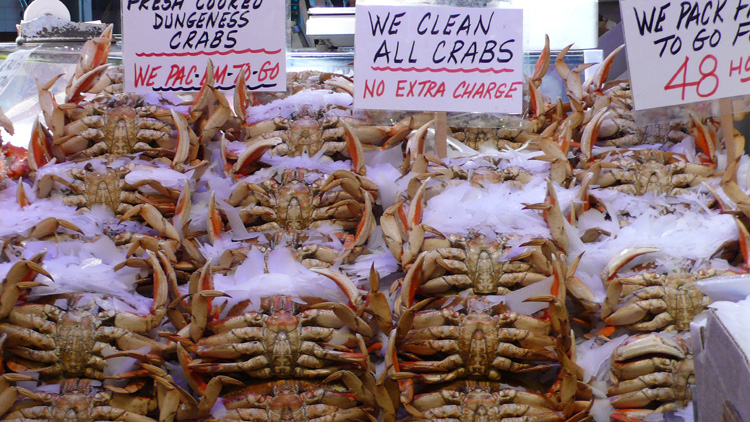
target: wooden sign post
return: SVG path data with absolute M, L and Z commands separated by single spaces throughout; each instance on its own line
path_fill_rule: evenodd
M 199 90 L 205 77 L 206 66 L 209 59 L 215 64 L 215 87 L 222 90 L 233 90 L 240 72 L 244 69 L 248 89 L 260 91 L 282 91 L 286 89 L 286 10 L 284 1 L 256 0 L 225 1 L 221 0 L 124 0 L 122 9 L 123 17 L 123 53 L 125 90 L 129 92 L 160 91 L 186 92 Z
M 357 5 L 355 28 L 355 84 L 354 107 L 365 109 L 427 111 L 436 111 L 437 154 L 444 157 L 448 151 L 444 142 L 447 135 L 446 112 L 520 113 L 522 109 L 523 83 L 523 42 L 522 11 L 517 9 L 473 8 L 438 6 L 390 5 Z

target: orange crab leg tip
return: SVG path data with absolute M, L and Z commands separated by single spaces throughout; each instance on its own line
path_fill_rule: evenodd
M 693 135 L 697 148 L 706 155 L 707 158 L 703 160 L 704 162 L 715 163 L 715 147 L 708 130 L 702 122 L 695 115 L 691 115 L 693 123 L 693 129 L 690 131 Z
M 177 149 L 172 164 L 173 167 L 185 163 L 189 155 L 190 143 L 190 138 L 186 119 L 179 113 L 175 109 L 171 110 L 171 115 L 178 132 L 177 137 Z
M 208 233 L 210 239 L 213 245 L 220 239 L 222 234 L 223 226 L 220 213 L 216 201 L 215 192 L 212 192 L 209 202 L 208 209 Z
M 550 49 L 550 45 L 549 36 L 545 33 L 545 45 L 541 52 L 540 56 L 535 65 L 535 70 L 531 80 L 541 79 L 545 74 L 550 63 L 551 56 Z
M 173 225 L 177 228 L 181 229 L 185 226 L 186 221 L 185 221 L 188 216 L 191 204 L 191 191 L 189 183 L 186 178 L 179 200 L 175 208 L 175 214 L 173 218 Z
M 364 151 L 361 142 L 354 132 L 350 125 L 345 120 L 341 120 L 345 133 L 345 140 L 348 154 L 351 158 L 353 171 L 361 175 L 365 175 Z
M 16 199 L 18 204 L 21 208 L 25 208 L 27 206 L 31 204 L 26 192 L 23 181 L 19 181 L 17 187 Z
M 425 205 L 424 200 L 426 190 L 429 182 L 432 178 L 427 178 L 422 184 L 415 194 L 409 209 L 406 221 L 408 225 L 405 227 L 412 228 L 416 226 L 421 223 Z
M 738 229 L 739 235 L 739 242 L 744 264 L 746 268 L 750 263 L 750 234 L 745 226 L 739 219 L 735 217 L 735 222 Z
M 311 270 L 332 280 L 346 295 L 349 299 L 351 304 L 355 305 L 361 302 L 361 297 L 357 288 L 351 280 L 344 274 L 325 268 L 311 268 Z
M 424 253 L 421 253 L 417 258 L 413 264 L 409 269 L 404 279 L 404 284 L 402 287 L 402 294 L 401 298 L 403 303 L 406 304 L 407 308 L 411 308 L 414 304 L 414 299 L 420 286 L 423 274 L 422 269 L 424 261 Z
M 616 327 L 612 326 L 608 326 L 598 331 L 597 334 L 602 336 L 609 337 L 616 331 Z
M 244 66 L 241 70 L 236 83 L 233 99 L 234 103 L 235 114 L 244 122 L 246 117 L 247 111 L 249 107 L 249 101 L 247 93 L 245 71 Z
M 258 160 L 259 160 L 268 149 L 277 145 L 282 142 L 281 138 L 276 137 L 265 139 L 255 142 L 241 154 L 237 161 L 232 168 L 234 174 L 241 174 L 241 172 L 245 167 Z
M 615 278 L 617 272 L 631 261 L 637 257 L 649 253 L 658 252 L 662 249 L 653 247 L 635 247 L 626 249 L 615 255 L 606 265 L 602 274 L 605 276 L 605 280 L 610 281 Z

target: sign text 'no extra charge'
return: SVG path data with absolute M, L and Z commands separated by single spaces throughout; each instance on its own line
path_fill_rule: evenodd
M 523 65 L 522 11 L 515 9 L 500 9 L 421 6 L 364 6 L 357 6 L 355 49 L 355 106 L 359 108 L 437 111 L 466 111 L 508 113 L 519 113 L 522 107 Z

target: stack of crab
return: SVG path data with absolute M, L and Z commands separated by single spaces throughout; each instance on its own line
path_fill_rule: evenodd
M 614 52 L 586 82 L 563 61 L 568 49 L 559 52 L 553 66 L 566 83 L 569 102 L 552 101 L 539 90 L 552 58 L 547 47 L 528 82 L 529 116 L 499 122 L 502 127 L 452 127 L 451 159 L 430 154 L 431 114 L 414 114 L 393 125 L 376 125 L 374 116 L 352 109 L 352 79 L 314 72 L 290 74 L 287 94 L 252 94 L 237 89 L 233 106 L 214 87 L 210 62 L 202 90 L 191 100 L 118 93 L 117 72 L 106 65 L 111 29 L 84 46 L 84 54 L 60 102 L 49 92 L 58 78 L 38 85 L 43 121 L 36 124 L 27 155 L 4 146 L 1 173 L 0 341 L 3 349 L 0 388 L 0 420 L 131 420 L 422 420 L 563 421 L 658 418 L 689 403 L 692 372 L 686 330 L 709 301 L 695 286 L 713 274 L 746 272 L 749 204 L 736 170 L 747 168 L 746 156 L 734 163 L 716 144 L 723 135 L 712 120 L 696 118 L 643 131 L 634 123 L 628 83 L 604 83 Z M 0 127 L 12 132 L 12 123 L 0 117 Z
M 733 150 L 741 150 L 744 140 L 736 133 L 726 134 L 711 120 L 701 120 L 690 114 L 685 122 L 672 122 L 659 129 L 639 130 L 633 119 L 632 100 L 627 83 L 615 83 L 606 89 L 579 88 L 568 83 L 568 94 L 573 104 L 579 101 L 592 106 L 585 110 L 573 174 L 579 182 L 577 201 L 567 210 L 572 253 L 583 255 L 576 274 L 590 286 L 600 288 L 601 313 L 580 315 L 594 330 L 586 336 L 591 339 L 578 346 L 579 360 L 592 384 L 605 391 L 608 398 L 595 402 L 595 410 L 604 414 L 614 412 L 612 420 L 662 420 L 664 411 L 679 411 L 685 417 L 692 418 L 690 409 L 682 410 L 690 403 L 694 379 L 690 337 L 690 323 L 709 306 L 709 298 L 700 291 L 700 280 L 716 275 L 747 272 L 747 227 L 734 207 L 747 199 L 735 180 L 740 159 L 727 159 Z M 726 151 L 716 151 L 726 138 Z M 561 63 L 558 70 L 563 76 L 567 70 Z

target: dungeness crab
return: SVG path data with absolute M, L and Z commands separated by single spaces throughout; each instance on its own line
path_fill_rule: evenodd
M 143 348 L 147 351 L 141 354 L 145 360 L 154 359 L 159 360 L 164 345 L 146 336 L 161 323 L 166 312 L 167 292 L 166 276 L 155 254 L 149 252 L 149 262 L 153 269 L 154 279 L 154 302 L 148 315 L 142 315 L 126 312 L 105 311 L 97 312 L 92 295 L 74 294 L 55 297 L 66 301 L 66 306 L 41 302 L 16 304 L 17 299 L 28 289 L 43 284 L 33 281 L 37 274 L 49 275 L 40 265 L 41 256 L 19 262 L 13 266 L 2 284 L 0 315 L 4 320 L 0 325 L 0 334 L 7 335 L 4 351 L 11 356 L 6 362 L 7 367 L 15 372 L 33 371 L 51 379 L 83 377 L 94 379 L 103 379 L 107 365 L 106 355 L 118 350 L 128 351 Z

